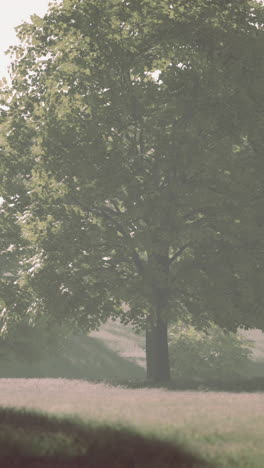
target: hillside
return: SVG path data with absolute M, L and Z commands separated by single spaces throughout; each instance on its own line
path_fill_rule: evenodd
M 259 376 L 260 377 L 264 377 L 264 334 L 261 330 L 255 329 L 250 330 L 243 330 L 245 331 L 240 330 L 241 335 L 252 342 L 253 346 L 252 360 L 251 365 L 248 370 L 248 376 L 251 377 Z
M 83 379 L 93 381 L 103 380 L 110 381 L 117 381 L 140 380 L 144 379 L 145 373 L 145 365 L 143 345 L 144 341 L 143 338 L 133 332 L 130 328 L 114 322 L 110 322 L 103 326 L 99 332 L 93 332 L 89 336 L 81 335 L 70 337 L 57 348 L 51 347 L 46 353 L 41 350 L 28 349 L 26 354 L 18 354 L 24 357 L 18 360 L 17 356 L 19 342 L 16 345 L 16 352 L 7 357 L 3 349 L 0 348 L 0 378 L 9 377 L 56 378 Z M 25 340 L 21 339 L 21 351 Z M 38 357 L 35 356 L 38 351 Z
M 92 381 L 122 382 L 133 381 L 143 381 L 145 377 L 145 361 L 144 336 L 136 334 L 130 326 L 124 326 L 118 322 L 109 321 L 101 327 L 99 331 L 92 332 L 89 336 L 81 335 L 68 338 L 60 347 L 56 348 L 51 347 L 45 354 L 41 349 L 28 349 L 25 356 L 16 344 L 16 352 L 7 356 L 0 344 L 0 378 L 12 377 L 49 378 L 58 378 L 81 379 Z M 264 334 L 258 330 L 241 331 L 241 334 L 254 343 L 253 359 L 247 370 L 245 377 L 264 377 Z M 21 358 L 17 358 L 18 354 Z

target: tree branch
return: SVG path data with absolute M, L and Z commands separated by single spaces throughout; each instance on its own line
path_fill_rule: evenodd
M 191 243 L 189 242 L 188 242 L 177 251 L 175 253 L 169 260 L 169 265 L 171 265 L 176 259 L 180 257 L 183 252 L 189 247 Z
M 107 219 L 113 223 L 117 231 L 120 232 L 123 237 L 127 242 L 131 251 L 132 257 L 138 271 L 140 275 L 144 276 L 143 275 L 145 271 L 144 263 L 143 263 L 133 245 L 133 242 L 131 238 L 123 226 L 110 215 L 107 211 L 100 209 L 95 209 L 96 212 L 101 216 Z

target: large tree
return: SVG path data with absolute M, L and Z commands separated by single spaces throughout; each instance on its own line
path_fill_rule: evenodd
M 19 225 L 20 235 L 14 243 L 20 262 L 16 283 L 16 300 L 4 307 L 6 317 L 23 313 L 31 317 L 43 313 L 87 330 L 96 327 L 110 315 L 146 329 L 147 375 L 154 381 L 170 379 L 167 329 L 169 321 L 190 314 L 197 325 L 205 324 L 208 319 L 233 330 L 239 325 L 263 327 L 263 247 L 264 162 L 263 157 L 263 7 L 253 1 L 197 0 L 132 0 L 106 0 L 103 4 L 98 0 L 65 0 L 52 6 L 44 18 L 32 17 L 32 22 L 18 27 L 20 46 L 13 48 L 12 85 L 3 109 L 3 133 L 7 134 L 2 145 L 2 194 L 5 200 L 5 212 Z M 6 291 L 6 279 L 1 288 Z

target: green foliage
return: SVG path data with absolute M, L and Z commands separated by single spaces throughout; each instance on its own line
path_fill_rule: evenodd
M 250 342 L 231 332 L 225 331 L 218 326 L 211 323 L 205 331 L 197 330 L 193 326 L 180 322 L 170 328 L 169 339 L 170 358 L 173 377 L 194 378 L 201 378 L 234 379 L 239 376 L 243 375 L 245 370 L 249 364 L 252 351 Z
M 110 316 L 119 316 L 125 322 L 144 328 L 149 317 L 155 320 L 158 314 L 164 320 L 180 318 L 187 310 L 198 325 L 210 320 L 232 330 L 241 325 L 264 328 L 263 191 L 264 164 L 263 159 L 264 62 L 263 6 L 251 1 L 191 0 L 186 9 L 183 1 L 151 0 L 129 2 L 106 0 L 102 9 L 101 0 L 71 0 L 53 4 L 43 20 L 33 15 L 31 22 L 18 27 L 19 46 L 13 48 L 12 90 L 2 89 L 1 136 L 1 192 L 5 217 L 0 222 L 2 255 L 8 250 L 10 233 L 19 264 L 14 284 L 4 277 L 0 283 L 0 291 L 6 323 L 22 317 L 35 321 L 38 316 L 45 316 L 84 330 L 95 329 Z M 130 306 L 124 311 L 123 303 Z

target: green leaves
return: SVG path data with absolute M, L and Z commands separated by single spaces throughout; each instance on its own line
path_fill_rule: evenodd
M 137 2 L 105 1 L 103 9 L 100 0 L 70 1 L 52 5 L 45 18 L 32 17 L 32 23 L 19 27 L 20 44 L 14 61 L 12 91 L 2 93 L 6 108 L 2 113 L 2 167 L 1 192 L 6 201 L 5 209 L 12 221 L 7 230 L 7 220 L 3 221 L 4 244 L 13 223 L 16 235 L 18 270 L 16 309 L 9 300 L 9 316 L 16 310 L 32 315 L 31 303 L 35 304 L 34 312 L 58 317 L 90 329 L 116 312 L 139 327 L 144 325 L 147 315 L 153 313 L 153 298 L 158 290 L 169 299 L 163 315 L 174 319 L 188 309 L 196 323 L 205 323 L 209 318 L 233 329 L 240 324 L 263 327 L 263 316 L 260 312 L 264 301 L 261 289 L 263 240 L 262 231 L 263 175 L 262 144 L 263 60 L 263 11 L 259 6 L 253 10 L 250 2 L 197 1 L 169 3 L 162 0 Z M 40 255 L 44 258 L 37 270 L 33 259 Z M 124 302 L 130 305 L 124 314 L 120 305 Z
M 171 327 L 169 335 L 170 357 L 171 364 L 174 377 L 196 378 L 200 379 L 204 378 L 208 379 L 233 379 L 239 376 L 243 375 L 249 363 L 249 359 L 252 352 L 250 343 L 233 333 L 227 332 L 211 323 L 205 331 L 198 331 L 194 327 L 179 321 L 175 326 Z

